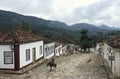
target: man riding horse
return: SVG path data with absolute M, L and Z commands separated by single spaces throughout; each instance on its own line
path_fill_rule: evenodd
M 52 71 L 52 67 L 56 68 L 57 66 L 56 62 L 55 64 L 55 59 L 53 57 L 51 61 L 47 63 L 47 67 L 50 66 L 50 71 Z

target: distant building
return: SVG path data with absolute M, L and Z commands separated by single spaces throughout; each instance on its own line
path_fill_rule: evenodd
M 55 56 L 59 56 L 62 55 L 62 44 L 61 43 L 55 42 Z
M 47 59 L 48 59 L 54 56 L 55 48 L 55 43 L 54 42 L 50 43 L 44 44 L 44 58 Z
M 68 51 L 67 53 L 67 45 L 64 44 L 62 47 L 62 55 L 67 55 Z
M 78 53 L 79 51 L 79 45 L 74 45 L 74 52 L 72 53 Z
M 62 51 L 63 55 L 73 54 L 74 52 L 74 44 L 65 44 L 64 46 L 63 44 Z
M 69 54 L 73 54 L 74 50 L 75 46 L 74 48 L 74 44 L 67 44 L 67 49 Z

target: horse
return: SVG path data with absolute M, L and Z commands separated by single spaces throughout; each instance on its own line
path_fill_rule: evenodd
M 53 67 L 56 68 L 57 66 L 57 64 L 55 62 L 51 61 L 47 63 L 47 67 L 50 66 L 50 70 L 51 72 Z

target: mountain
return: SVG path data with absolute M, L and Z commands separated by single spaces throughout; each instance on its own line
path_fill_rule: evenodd
M 90 24 L 85 23 L 81 23 L 75 24 L 71 26 L 68 26 L 66 23 L 57 21 L 47 20 L 40 18 L 39 18 L 32 16 L 26 16 L 16 13 L 13 12 L 0 10 L 0 30 L 3 29 L 9 29 L 15 25 L 17 23 L 23 21 L 25 21 L 29 23 L 31 28 L 35 30 L 39 31 L 39 28 L 44 27 L 49 28 L 47 27 L 53 28 L 64 29 L 73 31 L 77 31 L 83 29 L 87 29 L 91 32 L 97 32 L 99 31 L 104 32 L 108 32 L 112 30 L 118 30 L 118 29 L 111 27 L 110 27 L 106 25 L 101 25 L 97 27 L 97 26 Z
M 52 40 L 61 41 L 63 42 L 64 40 L 68 41 L 67 40 L 69 41 L 71 38 L 73 42 L 78 39 L 79 33 L 76 31 L 71 31 L 66 29 L 70 27 L 66 24 L 62 22 L 49 20 L 46 20 L 39 18 L 31 16 L 26 16 L 16 13 L 8 11 L 4 11 L 0 10 L 0 31 L 7 31 L 12 28 L 15 24 L 19 22 L 24 21 L 29 23 L 30 27 L 34 33 L 40 34 L 47 38 Z
M 100 25 L 98 27 L 105 30 L 112 30 L 110 31 L 115 30 L 119 30 L 119 28 L 111 27 L 104 24 Z
M 44 19 L 31 16 L 26 16 L 16 13 L 13 12 L 0 10 L 0 25 L 3 25 L 1 26 L 5 25 L 5 26 L 9 25 L 13 26 L 14 24 L 19 22 L 24 21 L 28 22 L 31 26 L 46 26 L 56 28 L 67 28 L 68 26 L 68 25 L 62 22 L 57 21 L 45 20 Z
M 96 32 L 100 31 L 105 32 L 105 30 L 97 27 L 95 25 L 84 23 L 77 23 L 79 24 L 75 24 L 71 26 L 71 29 L 76 30 L 87 29 L 92 32 Z
M 46 26 L 56 28 L 62 28 L 66 29 L 70 27 L 66 24 L 62 22 L 56 21 L 49 21 L 48 25 Z
M 81 23 L 75 24 L 71 26 L 68 26 L 66 23 L 57 21 L 47 20 L 40 18 L 39 18 L 32 16 L 26 16 L 16 13 L 13 12 L 0 10 L 0 30 L 1 32 L 5 31 L 5 32 L 12 28 L 13 28 L 13 27 L 16 23 L 20 23 L 22 21 L 28 22 L 30 26 L 30 28 L 32 31 L 33 32 L 38 34 L 42 34 L 41 35 L 48 38 L 49 39 L 60 41 L 77 42 L 75 43 L 79 42 L 79 30 L 86 29 L 87 29 L 92 33 L 88 33 L 91 34 L 95 32 L 106 32 L 104 33 L 111 31 L 112 27 L 111 30 L 108 26 L 104 25 L 104 26 L 102 25 L 98 27 L 94 25 L 85 23 Z M 119 31 L 118 33 L 120 33 Z M 116 32 L 115 33 L 116 35 Z

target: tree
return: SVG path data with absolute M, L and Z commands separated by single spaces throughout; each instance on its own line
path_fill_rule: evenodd
M 31 30 L 30 26 L 29 28 L 29 23 L 24 21 L 19 22 L 21 23 L 16 23 L 14 27 L 15 28 L 20 29 Z
M 22 29 L 30 29 L 29 24 L 28 22 L 22 21 L 21 23 Z
M 92 47 L 92 39 L 89 38 L 88 34 L 88 30 L 86 29 L 84 29 L 80 31 L 80 46 L 82 50 L 83 48 L 84 52 L 88 49 Z
M 21 23 L 15 23 L 14 27 L 12 27 L 18 29 L 22 28 L 21 25 Z

